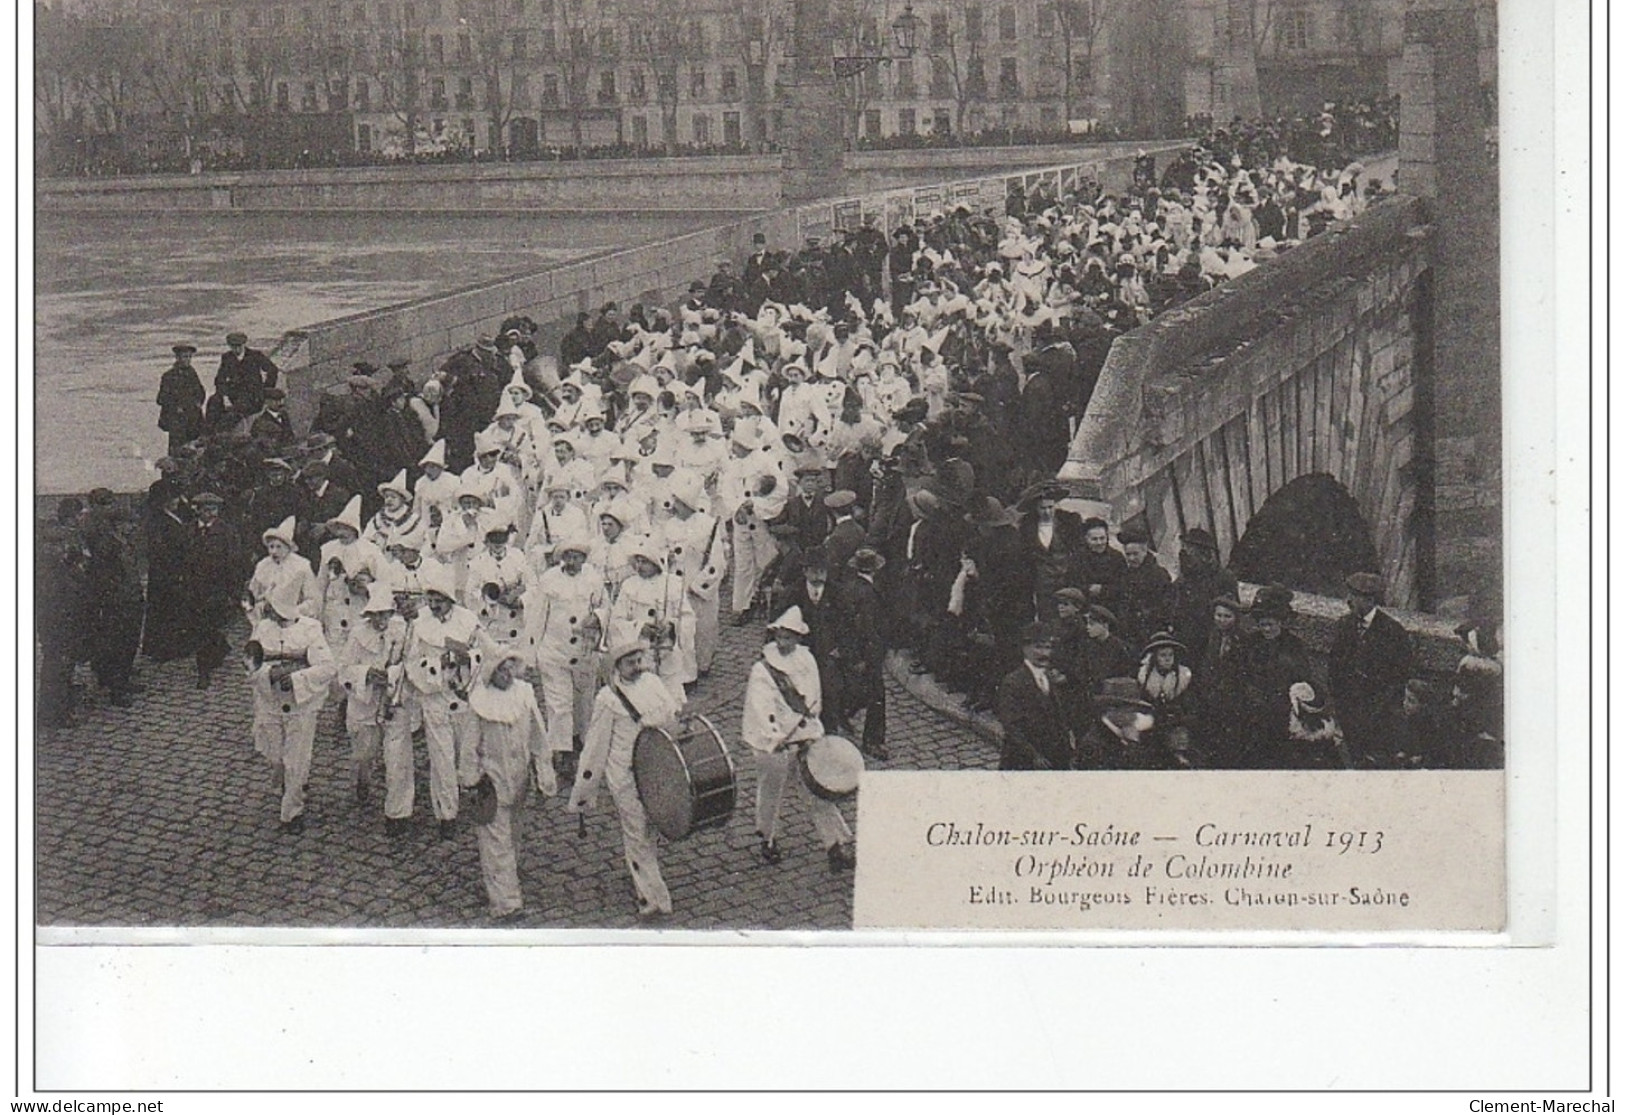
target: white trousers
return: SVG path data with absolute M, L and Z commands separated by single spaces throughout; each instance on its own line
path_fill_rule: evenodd
M 598 660 L 596 655 L 583 655 L 573 667 L 566 660 L 553 662 L 544 657 L 539 664 L 541 679 L 541 699 L 546 720 L 545 749 L 548 754 L 536 756 L 545 759 L 552 753 L 572 751 L 574 737 L 582 734 L 589 723 L 598 680 Z
M 794 748 L 787 746 L 773 752 L 756 752 L 757 771 L 756 830 L 770 841 L 777 838 L 780 813 L 788 781 L 801 786 L 799 772 L 792 777 L 791 770 L 796 757 Z M 821 844 L 826 848 L 851 841 L 854 836 L 834 802 L 815 796 L 802 785 L 801 792 L 806 796 L 814 826 Z
M 285 822 L 298 818 L 305 809 L 305 793 L 311 766 L 314 742 L 321 705 L 289 714 L 259 713 L 254 717 L 253 737 L 256 750 L 267 758 L 282 781 L 280 819 Z
M 606 762 L 605 783 L 619 814 L 626 860 L 641 908 L 668 913 L 672 912 L 672 899 L 660 871 L 656 837 L 637 791 L 631 763 L 632 747 L 629 741 L 625 746 L 613 746 Z
M 503 916 L 523 908 L 523 899 L 517 866 L 517 845 L 520 835 L 521 799 L 510 805 L 499 805 L 492 823 L 476 826 L 476 831 L 482 877 L 487 892 L 490 914 L 494 917 Z
M 388 723 L 383 740 L 386 784 L 385 816 L 396 820 L 411 816 L 415 797 L 411 729 L 420 709 L 429 763 L 431 809 L 438 820 L 453 820 L 458 816 L 459 785 L 471 786 L 479 780 L 477 719 L 466 701 L 446 693 L 409 694 Z
M 750 607 L 764 573 L 778 552 L 777 544 L 764 524 L 752 517 L 747 524 L 741 525 L 736 522 L 732 524 L 734 561 L 732 587 L 732 603 L 734 612 L 742 612 Z

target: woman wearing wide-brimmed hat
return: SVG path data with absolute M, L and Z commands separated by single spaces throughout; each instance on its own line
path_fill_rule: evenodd
M 1193 670 L 1184 662 L 1188 652 L 1184 645 L 1166 631 L 1154 635 L 1142 649 L 1140 663 L 1136 676 L 1142 698 L 1153 706 L 1157 720 L 1157 738 L 1167 750 L 1169 758 L 1178 766 L 1197 765 L 1189 726 L 1194 710 Z

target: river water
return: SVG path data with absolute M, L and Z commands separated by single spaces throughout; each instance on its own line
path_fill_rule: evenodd
M 317 213 L 308 215 L 238 214 L 110 217 L 40 214 L 35 224 L 36 488 L 43 493 L 82 492 L 96 486 L 135 491 L 156 478 L 151 463 L 165 451 L 166 437 L 156 429 L 158 379 L 172 361 L 170 345 L 187 340 L 201 349 L 193 363 L 210 389 L 226 332 L 242 330 L 256 347 L 270 350 L 288 329 L 537 269 L 579 257 L 683 234 L 730 219 L 710 212 L 691 216 L 359 215 Z

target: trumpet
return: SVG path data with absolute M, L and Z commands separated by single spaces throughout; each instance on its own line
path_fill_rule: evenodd
M 363 570 L 353 575 L 342 578 L 350 595 L 364 598 L 369 595 L 369 585 L 375 580 L 370 572 Z

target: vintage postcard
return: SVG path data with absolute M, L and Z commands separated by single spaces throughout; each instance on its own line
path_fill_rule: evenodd
M 464 3 L 60 3 L 36 11 L 36 918 L 42 932 L 147 927 L 838 929 L 1223 928 L 1500 931 L 1505 925 L 1496 9 L 1493 4 L 921 4 L 886 16 L 848 5 L 770 3 L 651 24 L 635 5 Z M 1282 862 L 1257 903 L 1176 866 L 1256 861 Z M 1115 898 L 1060 917 L 1086 860 Z M 1168 906 L 1152 890 L 1199 882 L 1213 900 Z M 1068 843 L 1104 824 L 1140 844 Z
M 1484 0 L 1010 1 L 706 0 L 50 0 L 23 14 L 32 75 L 33 379 L 31 738 L 21 740 L 21 928 L 34 936 L 34 1087 L 359 1087 L 342 1049 L 379 986 L 444 1007 L 473 988 L 520 987 L 608 1012 L 599 979 L 699 1011 L 756 953 L 625 944 L 899 946 L 803 949 L 762 977 L 821 1024 L 775 1073 L 698 1066 L 689 1021 L 628 1010 L 625 1036 L 672 1052 L 617 1067 L 583 1056 L 544 1081 L 527 1061 L 393 1064 L 387 1087 L 671 1087 L 679 1061 L 712 1086 L 1164 1087 L 1181 1072 L 1201 1087 L 1464 1086 L 1541 1063 L 1578 1074 L 1579 1031 L 1556 1022 L 1457 1080 L 1478 1045 L 1383 1057 L 1357 1041 L 1335 1066 L 1294 1030 L 1269 1071 L 1210 1045 L 1171 1077 L 1117 1033 L 1078 1051 L 988 1037 L 963 1058 L 921 1035 L 954 1015 L 1068 1014 L 1069 987 L 1140 1004 L 1139 968 L 1063 944 L 1447 944 L 1453 971 L 1513 944 L 1553 945 L 1559 876 L 1572 898 L 1581 866 L 1556 856 L 1555 770 L 1585 729 L 1561 711 L 1509 701 L 1508 665 L 1560 685 L 1542 583 L 1583 592 L 1542 519 L 1509 551 L 1503 525 L 1553 473 L 1504 416 L 1553 417 L 1529 387 L 1565 305 L 1521 267 L 1505 279 L 1553 321 L 1503 320 L 1503 241 L 1529 251 L 1528 185 L 1503 169 L 1551 147 L 1519 95 L 1557 16 Z M 118 1011 L 186 1016 L 192 988 L 297 986 L 327 1013 L 285 1051 L 229 1049 L 239 1015 L 178 1052 Z M 1366 951 L 1338 1024 L 1393 1028 L 1393 1011 L 1357 992 L 1419 981 L 1389 949 Z M 1475 975 L 1406 1019 L 1437 1036 L 1450 1009 L 1499 1018 L 1495 979 Z M 1320 987 L 1315 949 L 1274 953 L 1241 987 Z M 369 951 L 303 945 L 459 945 L 430 977 Z M 1273 1008 L 1227 985 L 1217 1033 Z M 883 1052 L 900 1032 L 935 1052 L 896 1060 Z

